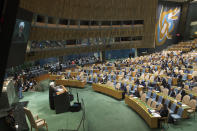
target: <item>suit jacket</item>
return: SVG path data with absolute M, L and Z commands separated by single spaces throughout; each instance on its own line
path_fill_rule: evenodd
M 161 109 L 160 112 L 161 117 L 167 117 L 169 112 L 167 111 L 169 110 Z

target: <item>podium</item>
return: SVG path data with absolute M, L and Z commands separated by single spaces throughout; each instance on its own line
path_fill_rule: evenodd
M 49 92 L 49 101 L 50 107 L 51 109 L 56 111 L 56 115 L 57 114 L 69 111 L 70 103 L 70 96 L 68 92 L 65 92 L 61 94 L 57 95 L 56 92 L 58 92 L 57 87 L 56 88 L 50 87 Z
M 70 98 L 68 92 L 58 95 L 54 96 L 54 103 L 56 114 L 63 113 L 69 111 L 70 103 Z

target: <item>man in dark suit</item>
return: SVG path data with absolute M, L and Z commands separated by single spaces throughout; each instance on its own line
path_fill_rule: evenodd
M 159 112 L 160 116 L 163 117 L 168 117 L 169 112 L 168 109 L 167 105 L 165 103 L 164 105 Z M 159 119 L 159 122 L 158 123 L 160 128 L 161 124 L 160 122 L 165 120 L 164 119 Z
M 183 98 L 186 94 L 185 90 L 183 89 L 181 93 L 181 101 Z
M 170 97 L 173 97 L 173 99 L 176 95 L 175 90 L 173 89 L 170 95 Z
M 162 84 L 165 88 L 167 83 L 165 78 L 162 78 Z
M 139 91 L 138 91 L 136 87 L 135 91 L 134 96 L 139 97 L 140 97 Z

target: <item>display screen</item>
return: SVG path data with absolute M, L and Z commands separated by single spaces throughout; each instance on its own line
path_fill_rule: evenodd
M 14 30 L 12 39 L 12 43 L 27 43 L 29 35 L 30 29 L 30 23 L 26 21 L 22 20 L 16 19 L 15 29 Z
M 191 21 L 190 28 L 190 38 L 192 38 L 192 39 L 197 37 L 197 21 L 193 21 L 192 23 Z

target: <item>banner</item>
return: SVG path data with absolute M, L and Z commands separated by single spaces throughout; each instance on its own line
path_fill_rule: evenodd
M 179 22 L 180 17 L 181 7 L 177 5 L 163 4 L 159 4 L 158 9 L 157 19 L 156 30 L 155 39 L 156 37 L 156 46 L 159 46 L 171 43 L 171 44 L 176 41 L 176 35 Z

